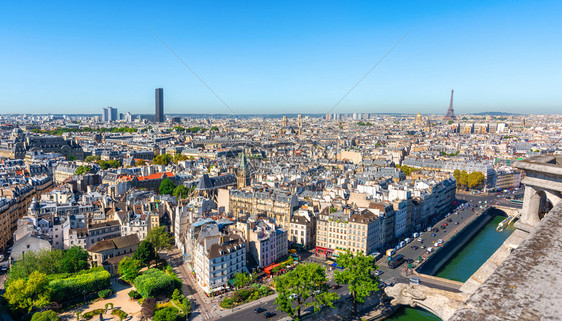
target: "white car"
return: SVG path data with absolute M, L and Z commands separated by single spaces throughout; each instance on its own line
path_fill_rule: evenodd
M 441 239 L 440 238 L 437 242 L 437 243 L 442 244 L 445 242 Z

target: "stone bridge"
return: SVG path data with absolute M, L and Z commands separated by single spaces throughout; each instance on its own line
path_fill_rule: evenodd
M 540 156 L 517 162 L 513 165 L 527 173 L 522 183 L 526 186 L 520 220 L 515 225 L 516 229 L 504 243 L 460 288 L 461 294 L 419 285 L 399 284 L 385 289 L 386 294 L 394 298 L 391 303 L 420 307 L 433 313 L 445 321 L 477 320 L 490 321 L 517 320 L 559 320 L 562 313 L 562 277 L 562 201 L 562 157 Z M 514 210 L 509 207 L 496 207 L 510 215 Z

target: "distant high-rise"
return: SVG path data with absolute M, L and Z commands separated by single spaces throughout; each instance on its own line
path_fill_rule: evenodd
M 453 102 L 453 95 L 454 91 L 452 88 L 451 93 L 450 104 L 446 115 L 445 115 L 443 119 L 446 120 L 456 120 L 456 116 L 454 115 Z
M 156 88 L 155 93 L 155 119 L 154 117 L 155 122 L 164 122 L 165 120 L 164 114 L 163 93 L 163 88 Z
M 117 108 L 109 107 L 109 106 L 103 108 L 102 121 L 105 122 L 112 122 L 118 120 L 118 112 Z

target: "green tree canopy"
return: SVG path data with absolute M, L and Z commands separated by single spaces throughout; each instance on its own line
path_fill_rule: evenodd
M 136 277 L 138 277 L 142 265 L 140 260 L 133 259 L 128 257 L 123 258 L 118 265 L 118 272 L 122 279 L 128 282 L 132 283 Z
M 333 308 L 333 302 L 339 298 L 338 294 L 327 291 L 327 280 L 324 268 L 316 263 L 310 264 L 298 264 L 295 269 L 281 275 L 275 277 L 275 289 L 279 296 L 274 300 L 278 305 L 278 309 L 288 314 L 295 319 L 300 320 L 302 306 L 308 307 L 313 306 L 315 312 L 320 311 L 322 304 Z
M 467 175 L 467 184 L 470 189 L 471 189 L 482 184 L 485 180 L 485 178 L 484 174 L 478 171 L 477 172 L 473 172 Z
M 171 243 L 172 239 L 170 235 L 163 226 L 158 226 L 158 227 L 151 229 L 146 236 L 145 240 L 151 243 L 154 247 L 157 252 L 164 249 L 168 249 L 172 247 Z
M 28 280 L 20 279 L 10 282 L 6 289 L 4 296 L 8 301 L 9 305 L 14 308 L 25 310 L 31 312 L 34 307 L 40 308 L 48 304 L 49 304 L 49 292 L 50 294 L 49 283 L 46 274 L 35 271 L 29 275 Z
M 171 195 L 176 187 L 176 185 L 171 179 L 167 178 L 165 178 L 161 183 L 159 187 L 159 191 L 161 195 L 162 194 Z
M 100 160 L 100 156 L 94 155 L 90 156 L 87 156 L 85 159 L 86 162 L 96 162 Z
M 177 164 L 179 161 L 183 161 L 188 159 L 189 158 L 185 155 L 183 155 L 179 153 L 177 153 L 173 158 L 173 162 Z
M 56 321 L 60 320 L 60 319 L 55 311 L 51 310 L 46 310 L 48 311 L 38 312 L 34 313 L 31 319 L 31 321 Z
M 138 249 L 134 252 L 133 257 L 134 260 L 139 260 L 143 266 L 148 266 L 150 265 L 152 261 L 156 259 L 156 252 L 153 244 L 145 240 L 139 244 L 139 245 Z
M 64 272 L 69 273 L 73 273 L 90 268 L 89 262 L 90 256 L 87 251 L 77 246 L 74 246 L 64 252 L 64 257 L 62 260 L 62 267 Z
M 156 156 L 153 160 L 153 164 L 158 165 L 169 165 L 173 158 L 170 154 L 163 154 Z
M 335 281 L 339 284 L 347 284 L 352 295 L 353 303 L 353 310 L 355 315 L 357 315 L 357 303 L 364 303 L 366 297 L 369 296 L 372 291 L 378 291 L 378 278 L 370 273 L 376 269 L 374 262 L 374 257 L 365 255 L 361 253 L 354 255 L 348 250 L 346 253 L 340 255 L 336 260 L 337 264 L 344 267 L 344 271 L 334 271 Z
M 188 197 L 191 191 L 191 189 L 186 187 L 183 185 L 179 185 L 175 187 L 172 193 L 172 195 L 178 198 L 179 199 L 184 199 Z
M 250 283 L 252 279 L 250 274 L 245 272 L 243 273 L 235 273 L 234 276 L 234 283 L 233 285 L 237 288 L 241 288 L 246 286 Z
M 122 165 L 121 164 L 118 160 L 106 160 L 108 161 L 103 160 L 99 160 L 98 162 L 97 160 L 98 165 L 104 170 L 106 170 L 110 168 L 118 168 Z
M 135 166 L 142 166 L 146 165 L 146 161 L 142 159 L 140 159 L 135 162 Z
M 8 273 L 6 283 L 9 283 L 14 280 L 19 279 L 26 279 L 32 272 L 37 271 L 48 275 L 51 274 L 56 274 L 65 272 L 62 263 L 65 256 L 64 251 L 55 249 L 51 251 L 47 250 L 43 250 L 36 252 L 29 252 L 19 260 L 13 263 Z
M 92 167 L 85 165 L 80 165 L 82 166 L 78 166 L 74 174 L 81 175 L 85 173 L 91 173 L 93 171 Z
M 166 307 L 156 311 L 153 318 L 153 321 L 176 321 L 177 318 L 179 313 L 178 309 L 174 307 Z
M 468 176 L 467 172 L 463 170 L 463 172 L 462 170 L 459 177 L 459 181 L 458 181 L 461 186 L 467 186 L 468 184 Z

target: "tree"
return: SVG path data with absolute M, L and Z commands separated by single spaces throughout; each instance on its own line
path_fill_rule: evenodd
M 49 304 L 49 297 L 50 291 L 49 286 L 49 282 L 45 274 L 35 271 L 29 275 L 27 282 L 23 279 L 18 279 L 10 283 L 7 287 L 4 296 L 8 301 L 11 306 L 31 312 L 34 307 L 40 308 L 48 304 Z
M 90 173 L 94 170 L 89 166 L 83 165 L 79 166 L 78 166 L 75 172 L 76 175 L 81 175 L 86 173 Z
M 46 310 L 48 311 L 38 312 L 34 313 L 31 319 L 31 321 L 56 321 L 60 320 L 56 312 L 51 310 Z
M 65 273 L 74 273 L 79 271 L 88 269 L 90 267 L 89 264 L 90 254 L 89 256 L 88 252 L 77 246 L 74 246 L 69 249 L 65 251 L 65 255 L 62 261 L 62 267 Z
M 459 184 L 464 187 L 468 185 L 468 176 L 467 172 L 463 170 L 464 171 L 461 171 L 459 178 Z
M 352 295 L 353 303 L 353 311 L 356 316 L 357 314 L 357 303 L 364 303 L 366 297 L 369 296 L 372 291 L 378 291 L 378 278 L 370 273 L 376 269 L 374 262 L 374 257 L 365 255 L 361 252 L 355 255 L 353 255 L 348 249 L 345 253 L 340 255 L 336 260 L 337 265 L 345 267 L 343 271 L 335 271 L 335 281 L 339 284 L 347 284 Z
M 172 193 L 172 195 L 178 198 L 179 199 L 183 199 L 187 198 L 191 190 L 183 185 L 179 185 L 175 187 Z
M 26 279 L 32 272 L 37 271 L 48 275 L 53 274 L 63 273 L 64 271 L 62 264 L 65 254 L 63 250 L 42 250 L 37 252 L 29 252 L 19 260 L 13 263 L 8 274 L 6 282 L 8 284 L 12 281 L 18 279 Z
M 172 247 L 171 243 L 172 239 L 170 235 L 163 226 L 158 226 L 158 227 L 151 229 L 147 235 L 145 240 L 151 243 L 154 247 L 156 251 L 160 251 L 164 249 L 168 249 Z
M 145 240 L 140 243 L 138 248 L 134 253 L 132 258 L 135 260 L 139 260 L 143 266 L 148 266 L 150 265 L 152 261 L 156 259 L 156 254 L 155 249 L 153 244 Z
M 251 281 L 251 277 L 249 273 L 243 272 L 245 273 L 235 273 L 234 276 L 234 283 L 233 285 L 237 288 L 241 288 L 247 286 Z
M 171 179 L 167 178 L 165 178 L 161 183 L 159 187 L 159 190 L 160 194 L 164 194 L 171 195 L 176 187 L 176 185 Z
M 453 176 L 457 182 L 460 180 L 461 171 L 457 169 L 455 171 L 454 169 Z
M 146 161 L 142 159 L 140 159 L 135 162 L 135 166 L 142 166 L 146 165 Z
M 156 299 L 151 297 L 148 297 L 143 300 L 143 302 L 141 306 L 141 315 L 140 319 L 141 321 L 146 320 L 151 320 L 154 315 L 154 312 L 156 308 Z
M 322 305 L 333 307 L 333 302 L 339 298 L 337 294 L 327 291 L 327 279 L 325 273 L 325 269 L 317 264 L 314 263 L 310 264 L 298 264 L 295 269 L 288 272 L 275 278 L 275 289 L 279 296 L 274 300 L 278 305 L 278 309 L 289 314 L 293 318 L 300 320 L 301 314 L 301 308 L 304 304 L 305 307 L 313 306 L 315 313 L 319 311 Z M 310 297 L 313 300 L 306 302 Z
M 105 306 L 105 312 L 106 314 L 109 309 L 113 309 L 114 308 L 114 304 L 110 302 L 108 303 L 106 303 Z
M 154 315 L 153 321 L 174 321 L 177 319 L 179 312 L 177 308 L 173 307 L 167 307 L 157 311 Z
M 66 159 L 69 161 L 74 161 L 78 158 L 76 156 L 72 155 L 66 155 Z
M 121 164 L 118 160 L 110 160 L 106 161 L 104 160 L 100 160 L 96 163 L 104 170 L 106 170 L 110 168 L 118 168 L 122 165 Z
M 138 277 L 142 265 L 140 260 L 133 259 L 129 257 L 126 257 L 120 261 L 118 267 L 118 272 L 122 279 L 127 282 L 132 283 L 136 277 Z
M 100 156 L 94 155 L 90 156 L 88 156 L 85 158 L 85 162 L 96 162 L 100 160 Z
M 152 162 L 156 165 L 169 165 L 173 158 L 170 154 L 163 154 L 155 157 Z
M 485 180 L 485 176 L 481 172 L 477 171 L 478 172 L 473 172 L 467 175 L 467 184 L 470 189 L 482 184 Z
M 176 154 L 175 155 L 173 158 L 173 162 L 177 164 L 180 161 L 184 161 L 188 159 L 189 158 L 185 155 L 179 154 L 180 153 Z

